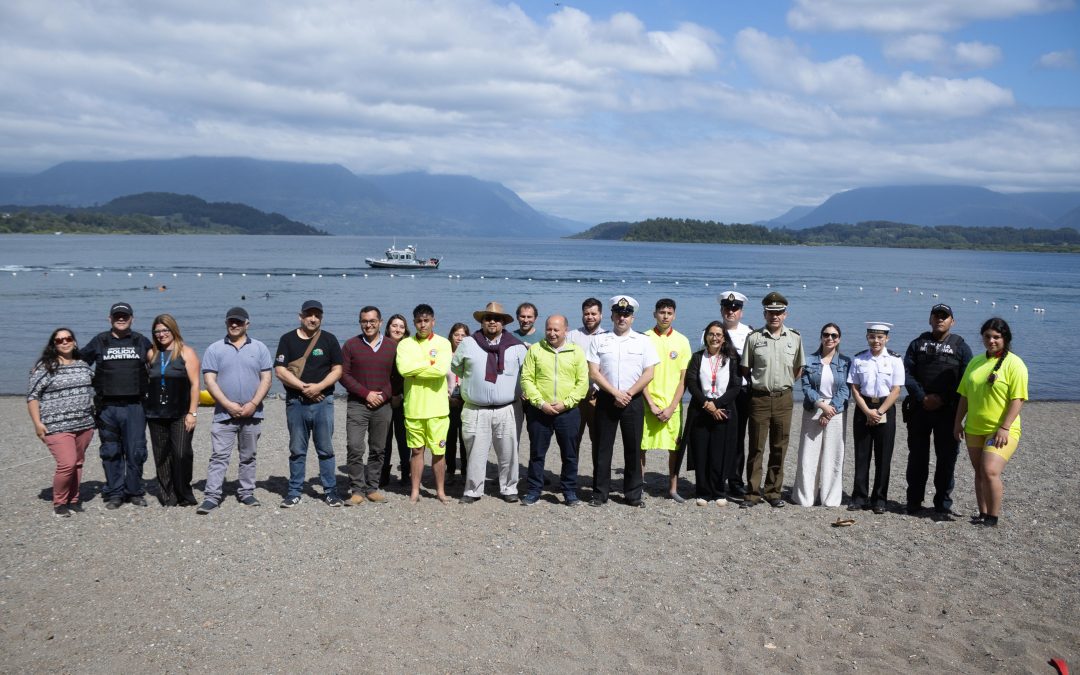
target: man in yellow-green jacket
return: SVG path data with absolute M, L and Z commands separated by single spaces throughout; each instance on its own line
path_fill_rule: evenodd
M 449 421 L 449 401 L 446 376 L 449 371 L 453 351 L 450 342 L 434 332 L 435 322 L 434 310 L 428 304 L 420 304 L 414 309 L 413 316 L 416 333 L 411 337 L 402 339 L 397 348 L 396 365 L 404 380 L 404 410 L 407 445 L 411 450 L 410 470 L 412 482 L 410 499 L 413 503 L 418 502 L 421 476 L 423 472 L 425 448 L 430 449 L 438 499 L 445 504 L 449 501 L 445 493 L 445 464 L 444 459 Z
M 525 413 L 530 439 L 530 457 L 528 471 L 528 491 L 522 501 L 525 506 L 535 504 L 539 499 L 544 482 L 544 464 L 551 437 L 555 435 L 562 456 L 561 487 L 567 506 L 577 506 L 581 503 L 576 493 L 578 462 L 576 439 L 580 422 L 578 405 L 588 392 L 589 384 L 588 367 L 584 352 L 579 346 L 567 340 L 567 319 L 560 315 L 553 315 L 547 319 L 545 326 L 545 339 L 529 348 L 522 368 L 521 389 L 526 400 Z

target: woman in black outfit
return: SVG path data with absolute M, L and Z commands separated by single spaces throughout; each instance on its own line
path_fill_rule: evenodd
M 154 317 L 152 324 L 152 347 L 148 355 L 147 371 L 149 379 L 144 404 L 159 486 L 159 500 L 163 506 L 193 506 L 198 504 L 191 487 L 193 461 L 192 436 L 195 428 L 200 386 L 200 361 L 194 349 L 185 344 L 175 319 L 169 313 Z
M 738 372 L 739 360 L 737 352 L 721 322 L 713 320 L 704 330 L 705 347 L 692 356 L 686 370 L 685 385 L 691 396 L 685 433 L 696 473 L 697 506 L 705 506 L 712 502 L 719 506 L 727 505 L 727 485 L 735 463 L 738 424 L 735 400 L 741 386 L 741 379 Z

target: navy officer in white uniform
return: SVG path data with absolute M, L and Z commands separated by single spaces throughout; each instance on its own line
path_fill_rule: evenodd
M 598 440 L 593 449 L 594 481 L 590 506 L 602 506 L 607 502 L 610 489 L 612 458 L 616 431 L 621 429 L 624 455 L 624 500 L 631 506 L 644 507 L 642 488 L 643 483 L 639 455 L 644 419 L 642 393 L 653 377 L 653 370 L 659 359 L 651 342 L 645 335 L 631 329 L 639 302 L 627 295 L 615 295 L 610 301 L 612 331 L 594 336 L 586 353 L 590 378 L 599 387 L 595 420 Z
M 872 508 L 877 515 L 885 512 L 896 423 L 894 406 L 905 383 L 905 369 L 901 355 L 886 349 L 892 324 L 883 322 L 867 322 L 866 337 L 869 348 L 854 356 L 848 378 L 856 408 L 853 417 L 853 432 L 855 448 L 855 476 L 849 510 Z M 869 469 L 872 455 L 875 468 L 873 491 L 869 493 Z

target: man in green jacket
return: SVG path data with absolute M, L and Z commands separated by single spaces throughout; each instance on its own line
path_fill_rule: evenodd
M 562 456 L 561 487 L 567 506 L 577 506 L 581 503 L 576 493 L 578 464 L 576 441 L 580 420 L 578 405 L 587 394 L 589 386 L 588 367 L 584 352 L 579 346 L 567 340 L 567 319 L 560 315 L 553 315 L 547 319 L 545 326 L 545 338 L 529 348 L 522 367 L 521 384 L 522 392 L 526 400 L 525 413 L 530 440 L 530 457 L 528 471 L 528 491 L 522 501 L 525 506 L 534 504 L 539 500 L 544 481 L 544 463 L 552 435 L 555 435 Z

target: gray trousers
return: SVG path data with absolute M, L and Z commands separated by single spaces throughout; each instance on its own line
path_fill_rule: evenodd
M 384 460 L 385 448 L 392 421 L 392 410 L 390 405 L 385 405 L 373 410 L 360 401 L 349 400 L 347 404 L 346 419 L 347 471 L 350 483 L 349 488 L 352 493 L 365 495 L 378 490 Z M 363 460 L 367 450 L 367 463 Z
M 519 416 L 520 406 L 513 403 L 497 408 L 479 408 L 466 402 L 462 411 L 462 433 L 468 453 L 466 484 L 463 495 L 478 498 L 483 496 L 487 470 L 487 463 L 490 449 L 494 448 L 499 467 L 499 488 L 502 495 L 517 495 L 519 478 L 518 449 L 521 425 Z
M 238 477 L 240 486 L 237 493 L 238 500 L 253 494 L 255 487 L 257 444 L 261 434 L 261 419 L 247 418 L 238 420 L 214 421 L 211 430 L 212 446 L 204 492 L 205 499 L 220 503 L 222 498 L 222 486 L 230 461 L 233 446 L 237 445 L 239 458 Z

